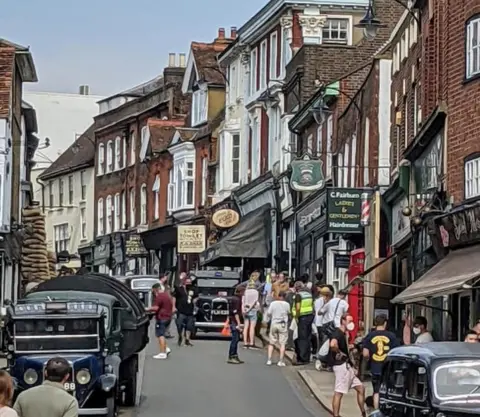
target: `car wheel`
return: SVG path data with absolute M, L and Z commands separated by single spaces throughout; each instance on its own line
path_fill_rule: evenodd
M 114 396 L 112 396 L 107 398 L 106 403 L 107 412 L 106 417 L 117 417 L 117 408 L 116 401 Z
M 136 402 L 137 392 L 137 356 L 133 356 L 133 357 L 129 359 L 128 363 L 125 368 L 124 378 L 127 382 L 124 392 L 123 401 L 123 405 L 127 407 L 134 407 Z

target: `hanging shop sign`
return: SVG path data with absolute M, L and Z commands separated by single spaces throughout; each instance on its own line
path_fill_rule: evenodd
M 474 207 L 470 207 L 453 212 L 438 219 L 437 224 L 440 230 L 442 241 L 444 247 L 454 248 L 460 246 L 476 243 L 480 242 L 480 206 L 476 206 Z
M 392 245 L 395 245 L 403 240 L 410 232 L 410 219 L 403 214 L 403 209 L 408 206 L 408 200 L 406 196 L 405 196 L 393 205 L 392 210 L 392 235 L 391 239 L 392 241 Z
M 125 242 L 125 255 L 128 257 L 133 257 L 144 256 L 148 254 L 148 251 L 146 250 L 142 240 L 139 234 L 132 234 L 134 235 L 127 236 Z
M 178 225 L 177 228 L 177 253 L 200 253 L 205 250 L 206 230 L 205 225 Z
M 327 191 L 327 232 L 334 233 L 363 233 L 364 224 L 368 224 L 365 219 L 362 219 L 362 201 L 369 201 L 369 194 L 366 190 L 351 188 L 329 188 Z
M 320 228 L 325 226 L 326 218 L 326 195 L 323 191 L 319 196 L 315 198 L 309 203 L 304 207 L 299 210 L 296 215 L 297 227 L 297 232 L 298 238 L 304 234 L 320 225 Z
M 96 266 L 103 265 L 107 265 L 110 255 L 110 237 L 109 236 L 102 238 L 96 242 L 94 249 L 94 265 Z
M 239 213 L 231 209 L 222 209 L 215 212 L 212 216 L 212 221 L 215 226 L 225 229 L 233 227 L 239 223 L 240 218 Z
M 307 154 L 300 159 L 295 160 L 291 162 L 292 174 L 291 172 L 290 183 L 292 189 L 298 192 L 310 192 L 318 190 L 325 186 L 325 182 L 323 172 L 323 162 L 319 159 L 313 159 Z

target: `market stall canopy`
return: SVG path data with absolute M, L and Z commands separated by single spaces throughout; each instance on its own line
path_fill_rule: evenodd
M 452 251 L 443 259 L 435 265 L 419 279 L 390 301 L 395 304 L 397 303 L 406 304 L 422 301 L 429 297 L 445 295 L 461 291 L 467 283 L 468 286 L 476 279 L 480 278 L 480 252 L 478 246 L 473 246 Z
M 200 266 L 232 266 L 238 263 L 242 258 L 259 259 L 268 258 L 270 250 L 271 228 L 271 207 L 269 203 L 254 210 L 241 218 L 240 222 L 223 238 L 200 254 Z

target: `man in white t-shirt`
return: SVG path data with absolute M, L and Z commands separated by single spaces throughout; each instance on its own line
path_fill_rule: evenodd
M 415 317 L 413 331 L 416 336 L 415 344 L 420 344 L 433 342 L 434 340 L 431 334 L 427 329 L 428 323 L 426 318 L 422 316 Z
M 271 303 L 264 318 L 264 323 L 271 321 L 270 331 L 269 335 L 268 356 L 267 365 L 272 365 L 272 360 L 271 360 L 275 344 L 279 344 L 280 357 L 277 365 L 282 367 L 285 366 L 284 359 L 285 351 L 288 338 L 288 324 L 290 312 L 290 304 L 285 301 L 286 293 L 281 291 L 278 298 Z
M 347 293 L 343 291 L 339 291 L 338 296 L 334 297 L 323 306 L 320 310 L 319 315 L 323 316 L 323 324 L 326 324 L 334 320 L 335 327 L 340 327 L 341 317 L 348 312 L 349 306 L 345 299 Z

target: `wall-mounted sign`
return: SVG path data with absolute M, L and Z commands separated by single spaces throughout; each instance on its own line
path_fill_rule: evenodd
M 436 220 L 439 227 L 442 240 L 443 246 L 453 248 L 468 244 L 480 242 L 480 206 L 476 206 L 453 212 Z
M 148 252 L 145 247 L 141 238 L 137 233 L 133 235 L 127 236 L 125 243 L 125 255 L 128 257 L 144 256 L 148 254 Z
M 407 197 L 404 197 L 392 206 L 392 235 L 391 237 L 392 241 L 392 245 L 395 245 L 404 239 L 410 232 L 410 219 L 403 215 L 403 209 L 408 206 L 408 201 Z
M 204 225 L 178 225 L 177 228 L 177 253 L 200 253 L 205 250 L 206 230 Z
M 212 221 L 214 225 L 220 228 L 230 228 L 238 224 L 240 218 L 239 213 L 231 209 L 222 209 L 215 212 L 212 216 Z
M 297 212 L 296 217 L 298 232 L 299 237 L 306 233 L 314 227 L 320 225 L 326 221 L 326 195 L 323 191 L 321 194 Z
M 110 236 L 103 238 L 96 242 L 94 249 L 94 266 L 104 265 L 108 262 L 110 255 Z
M 327 231 L 333 233 L 363 233 L 363 227 L 361 224 L 361 219 L 362 193 L 365 193 L 365 190 L 352 188 L 329 188 L 327 191 Z
M 307 154 L 300 159 L 295 160 L 291 162 L 292 174 L 291 172 L 290 184 L 292 189 L 299 192 L 310 192 L 324 188 L 325 182 L 323 172 L 323 162 L 319 159 L 311 159 L 309 155 Z
M 335 252 L 334 257 L 334 266 L 335 268 L 339 268 L 348 269 L 350 266 L 350 255 L 348 254 L 336 254 Z

